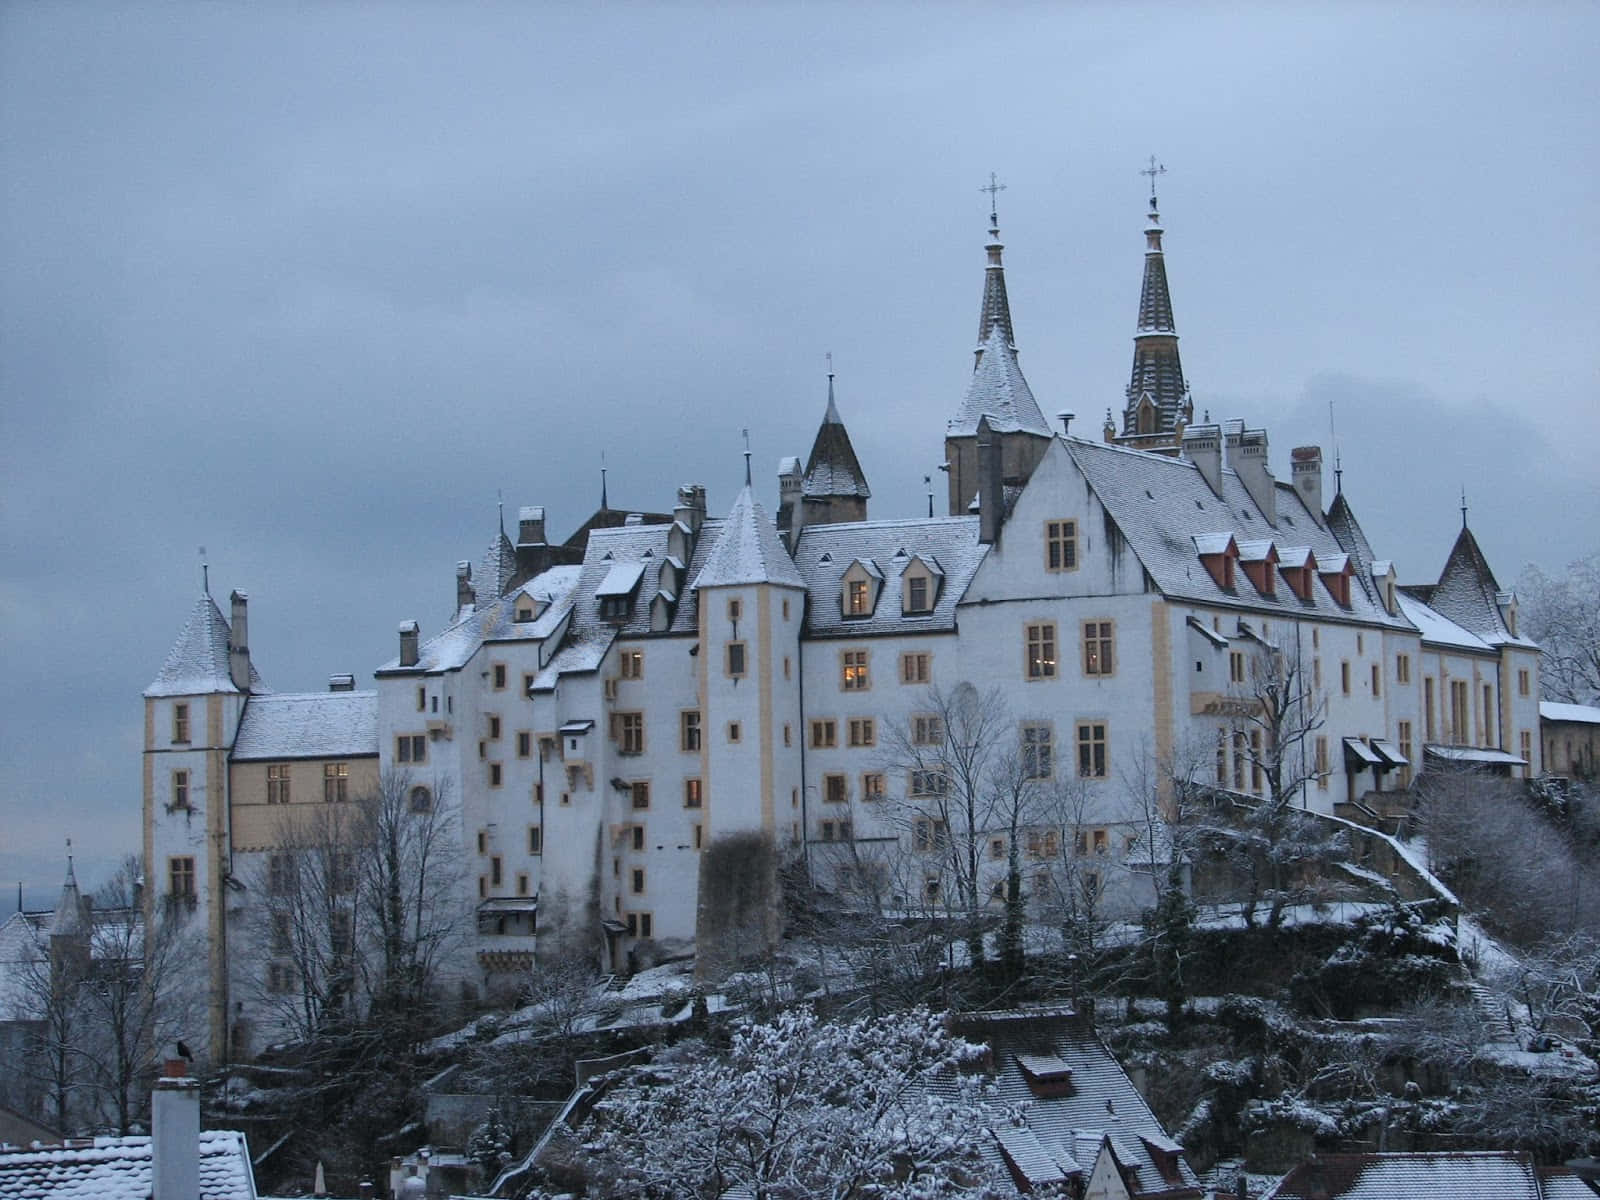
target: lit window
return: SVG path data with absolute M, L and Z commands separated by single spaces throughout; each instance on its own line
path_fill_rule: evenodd
M 1105 722 L 1080 722 L 1077 726 L 1078 771 L 1079 777 L 1102 779 L 1108 776 L 1107 732 Z
M 924 652 L 909 652 L 901 655 L 900 661 L 901 667 L 900 674 L 901 682 L 907 684 L 925 684 L 929 682 L 931 670 L 931 654 Z
M 619 753 L 625 755 L 637 755 L 644 752 L 644 715 L 639 712 L 621 712 L 614 714 L 614 729 Z
M 847 580 L 846 584 L 845 603 L 845 616 L 858 617 L 870 615 L 871 607 L 870 584 L 864 580 Z
M 1051 571 L 1071 571 L 1077 569 L 1077 532 L 1075 520 L 1054 520 L 1045 523 L 1045 548 L 1046 568 Z
M 266 764 L 267 804 L 286 804 L 290 802 L 290 764 Z
M 172 742 L 177 743 L 187 743 L 190 739 L 190 712 L 188 703 L 175 703 L 172 712 Z
M 848 723 L 848 741 L 850 746 L 856 748 L 875 746 L 875 722 L 873 718 L 851 718 Z
M 1057 668 L 1056 639 L 1056 627 L 1052 622 L 1029 623 L 1025 627 L 1026 666 L 1026 679 L 1033 680 L 1055 678 Z
M 841 689 L 847 691 L 855 691 L 866 690 L 869 686 L 868 661 L 868 650 L 845 650 L 841 656 L 842 675 L 841 680 Z
M 633 680 L 641 679 L 643 674 L 643 650 L 627 650 L 621 652 L 619 656 L 619 673 L 621 678 Z
M 1089 676 L 1111 676 L 1114 672 L 1113 625 L 1111 621 L 1088 621 L 1083 623 L 1083 672 Z
M 744 677 L 746 673 L 746 645 L 742 642 L 728 642 L 725 647 L 726 655 L 725 662 L 727 675 L 734 678 Z
M 684 780 L 684 808 L 701 809 L 703 801 L 703 790 L 701 778 L 689 778 Z
M 324 802 L 342 802 L 348 800 L 349 772 L 348 762 L 331 762 L 323 764 Z
M 836 746 L 836 722 L 831 719 L 819 719 L 811 722 L 811 745 L 813 749 L 830 748 Z
M 1053 729 L 1049 723 L 1025 723 L 1021 728 L 1021 762 L 1023 778 L 1035 780 L 1048 779 L 1053 775 L 1054 754 L 1053 749 Z

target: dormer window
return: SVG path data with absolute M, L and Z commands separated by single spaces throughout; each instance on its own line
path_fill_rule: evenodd
M 1281 574 L 1295 596 L 1302 602 L 1310 602 L 1312 598 L 1313 573 L 1316 568 L 1316 560 L 1309 547 L 1294 547 L 1281 550 L 1279 568 Z
M 1391 560 L 1378 560 L 1373 562 L 1371 569 L 1372 578 L 1377 590 L 1380 601 L 1385 611 L 1394 616 L 1398 608 L 1395 593 L 1395 572 Z
M 942 571 L 935 560 L 918 555 L 910 558 L 902 572 L 902 613 L 907 616 L 931 614 L 937 601 L 942 577 Z
M 1193 540 L 1202 564 L 1220 589 L 1230 591 L 1236 590 L 1235 567 L 1240 551 L 1231 533 L 1194 534 Z
M 1276 548 L 1270 540 L 1242 542 L 1238 548 L 1238 557 L 1248 578 L 1259 594 L 1268 597 L 1274 596 L 1279 558 Z
M 600 618 L 605 621 L 618 622 L 626 621 L 632 612 L 634 594 L 644 571 L 643 563 L 628 563 L 618 563 L 610 567 L 596 592 Z
M 842 614 L 846 619 L 863 619 L 873 614 L 883 580 L 882 573 L 870 559 L 856 559 L 843 575 L 841 596 Z
M 852 580 L 846 582 L 846 595 L 845 612 L 847 616 L 870 616 L 871 604 L 869 584 L 864 580 Z
M 1347 554 L 1338 554 L 1319 561 L 1318 566 L 1318 574 L 1334 601 L 1342 607 L 1349 608 L 1351 603 L 1350 580 L 1352 572 Z

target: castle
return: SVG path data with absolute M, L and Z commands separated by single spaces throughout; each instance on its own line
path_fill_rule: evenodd
M 145 699 L 144 849 L 152 896 L 207 923 L 212 1053 L 249 1054 L 271 1035 L 270 999 L 299 985 L 289 930 L 249 917 L 271 910 L 286 828 L 378 789 L 400 787 L 418 818 L 448 809 L 464 870 L 458 900 L 472 930 L 452 962 L 471 990 L 510 990 L 573 930 L 609 971 L 696 947 L 703 957 L 734 934 L 771 938 L 771 923 L 738 930 L 721 908 L 727 863 L 707 872 L 719 846 L 769 847 L 773 859 L 804 857 L 824 888 L 865 879 L 880 906 L 932 913 L 949 897 L 951 699 L 977 695 L 1025 781 L 1069 786 L 1078 800 L 1072 829 L 1056 818 L 982 829 L 975 880 L 998 905 L 1012 844 L 1022 839 L 1030 889 L 1047 887 L 1052 862 L 1081 855 L 1093 886 L 1137 888 L 1140 803 L 1129 782 L 1141 762 L 1182 763 L 1206 785 L 1259 797 L 1268 790 L 1254 676 L 1263 652 L 1293 663 L 1316 717 L 1297 742 L 1292 801 L 1325 813 L 1403 789 L 1417 772 L 1462 759 L 1523 776 L 1540 773 L 1538 648 L 1517 632 L 1516 598 L 1500 587 L 1465 523 L 1437 583 L 1402 588 L 1394 564 L 1373 552 L 1341 488 L 1325 503 L 1322 450 L 1294 448 L 1287 482 L 1272 474 L 1266 430 L 1196 420 L 1181 364 L 1155 198 L 1151 197 L 1131 380 L 1099 438 L 1051 428 L 1020 369 L 996 221 L 992 217 L 972 375 L 945 431 L 948 515 L 870 520 L 870 489 L 829 384 L 825 412 L 808 460 L 784 458 L 770 515 L 750 479 L 728 506 L 713 506 L 703 486 L 680 487 L 669 513 L 602 511 L 564 544 L 550 539 L 541 507 L 521 508 L 513 539 L 502 526 L 481 561 L 457 566 L 457 611 L 437 633 L 401 622 L 396 657 L 375 670 L 373 691 L 337 675 L 326 694 L 271 694 L 250 661 L 247 597 L 235 591 L 228 616 L 204 593 Z

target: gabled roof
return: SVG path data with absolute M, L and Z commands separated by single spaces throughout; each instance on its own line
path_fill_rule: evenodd
M 860 636 L 866 634 L 948 632 L 956 627 L 956 607 L 988 548 L 979 543 L 979 519 L 971 517 L 948 517 L 832 524 L 804 527 L 796 543 L 794 564 L 810 593 L 805 630 L 808 636 Z M 843 577 L 855 562 L 871 562 L 881 569 L 883 582 L 871 617 L 845 619 L 840 606 Z M 930 564 L 936 561 L 943 573 L 931 612 L 902 616 L 902 592 L 905 567 L 918 559 Z
M 850 496 L 869 498 L 871 492 L 835 403 L 833 376 L 830 372 L 828 384 L 828 402 L 824 418 L 816 435 L 802 482 L 802 495 L 809 498 L 820 498 Z
M 1295 1168 L 1266 1193 L 1264 1200 L 1413 1200 L 1418 1197 L 1471 1197 L 1475 1200 L 1542 1200 L 1539 1178 L 1530 1153 L 1509 1151 L 1446 1151 L 1442 1152 L 1319 1155 Z
M 502 528 L 492 541 L 475 572 L 473 580 L 476 603 L 480 606 L 484 606 L 498 599 L 508 591 L 516 573 L 516 549 Z
M 239 692 L 231 678 L 229 662 L 229 624 L 209 594 L 203 593 L 197 600 L 188 620 L 156 678 L 142 694 L 147 697 L 183 696 Z M 252 665 L 250 683 L 252 693 L 266 691 Z
M 992 429 L 999 433 L 1026 432 L 1050 437 L 1051 431 L 1023 375 L 1005 329 L 998 323 L 993 325 L 986 336 L 965 397 L 956 415 L 948 424 L 947 431 L 950 436 L 976 435 L 980 418 L 987 416 Z
M 1326 517 L 1327 527 L 1333 534 L 1341 549 L 1352 557 L 1359 574 L 1367 574 L 1374 559 L 1373 551 L 1350 506 L 1341 489 L 1335 496 Z
M 317 758 L 352 758 L 378 755 L 377 694 L 373 691 L 353 691 L 269 695 L 249 698 L 243 712 L 231 754 L 233 762 Z
M 1513 636 L 1507 627 L 1498 602 L 1502 590 L 1469 528 L 1464 523 L 1427 602 L 1431 607 L 1455 623 L 1493 644 L 1508 642 L 1531 644 Z
M 1402 613 L 1419 631 L 1425 643 L 1484 653 L 1492 653 L 1492 648 L 1485 641 L 1441 615 L 1413 594 L 1413 589 L 1400 588 L 1396 592 L 1397 600 Z
M 753 497 L 748 483 L 741 491 L 723 523 L 711 553 L 693 583 L 695 588 L 757 584 L 773 584 L 803 589 L 805 584 L 779 539 L 775 526 Z
M 152 1183 L 151 1138 L 147 1136 L 94 1138 L 93 1144 L 0 1151 L 0 1200 L 149 1200 Z M 244 1133 L 228 1130 L 202 1130 L 199 1135 L 199 1200 L 255 1200 L 257 1194 Z
M 486 641 L 517 640 L 541 641 L 549 637 L 569 611 L 581 571 L 577 563 L 552 567 L 503 598 L 480 604 L 421 645 L 417 664 L 413 667 L 401 667 L 398 658 L 389 660 L 375 673 L 434 673 L 461 669 Z M 517 623 L 514 618 L 517 600 L 524 592 L 549 597 L 550 603 L 535 621 Z
M 1600 707 L 1566 703 L 1540 701 L 1539 712 L 1541 721 L 1577 723 L 1600 725 Z

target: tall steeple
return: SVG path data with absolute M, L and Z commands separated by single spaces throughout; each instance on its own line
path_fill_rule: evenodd
M 797 459 L 786 460 L 780 469 L 780 506 L 778 527 L 784 534 L 795 534 L 805 526 L 866 520 L 870 489 L 837 406 L 834 393 L 834 375 L 830 353 L 827 380 L 827 405 L 803 473 Z
M 1177 453 L 1183 428 L 1192 421 L 1192 403 L 1180 360 L 1177 335 L 1165 265 L 1155 179 L 1166 170 L 1153 159 L 1141 173 L 1150 176 L 1151 186 L 1147 219 L 1145 261 L 1134 343 L 1134 353 L 1119 442 L 1146 449 Z
M 975 353 L 976 362 L 981 362 L 986 345 L 995 326 L 999 325 L 1005 343 L 1014 354 L 1016 347 L 1007 294 L 1002 257 L 1004 245 L 1000 242 L 995 196 L 1006 187 L 998 183 L 992 172 L 990 183 L 981 189 L 990 195 L 991 204 L 989 233 L 990 240 L 986 247 L 987 258 Z

